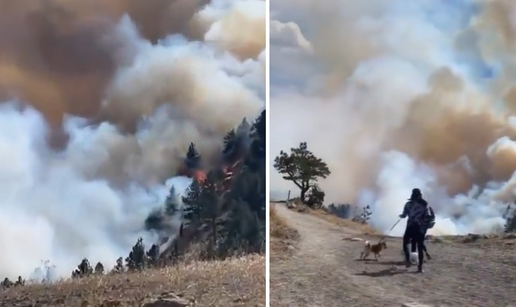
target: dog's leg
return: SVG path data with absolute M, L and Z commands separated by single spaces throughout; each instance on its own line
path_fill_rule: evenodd
M 361 252 L 359 259 L 362 260 L 364 255 L 364 252 Z
M 363 258 L 363 260 L 366 260 L 370 253 L 368 252 L 366 252 Z

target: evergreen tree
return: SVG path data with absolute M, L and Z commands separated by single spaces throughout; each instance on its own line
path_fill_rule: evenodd
M 347 219 L 350 218 L 351 214 L 351 205 L 349 204 L 337 204 L 331 203 L 327 208 L 327 212 L 331 214 L 335 215 L 341 218 Z
M 155 244 L 153 244 L 149 250 L 149 251 L 146 252 L 147 258 L 152 266 L 158 266 L 159 262 L 160 254 L 159 246 Z
M 200 163 L 201 157 L 196 148 L 194 143 L 190 143 L 186 156 L 185 161 L 186 166 L 190 169 L 196 169 L 199 167 Z
M 112 272 L 115 273 L 123 273 L 125 269 L 124 266 L 123 262 L 123 258 L 121 257 L 119 257 L 116 261 L 116 265 L 114 267 Z
M 127 266 L 129 270 L 142 270 L 145 266 L 146 259 L 145 247 L 143 243 L 143 239 L 142 238 L 138 238 L 137 243 L 133 246 L 132 250 L 129 254 L 129 256 L 125 259 L 126 263 Z
M 250 151 L 249 152 L 246 159 L 246 165 L 251 171 L 256 172 L 263 172 L 265 178 L 265 153 L 266 147 L 266 122 L 265 109 L 257 119 L 252 126 L 250 135 L 251 139 Z
M 251 126 L 247 120 L 248 119 L 244 118 L 237 128 L 237 132 L 236 134 L 240 136 L 244 136 L 248 137 L 250 132 Z
M 207 175 L 206 179 L 201 186 L 201 193 L 199 197 L 200 211 L 200 219 L 201 223 L 210 225 L 212 236 L 212 247 L 216 249 L 217 243 L 219 223 L 218 219 L 221 214 L 221 210 L 222 200 L 219 193 L 218 188 L 222 178 L 221 172 L 212 170 Z
M 165 202 L 165 212 L 168 216 L 172 216 L 176 214 L 178 212 L 179 204 L 179 199 L 178 201 L 179 194 L 176 194 L 175 187 L 171 186 L 169 193 Z
M 265 204 L 266 199 L 265 194 L 265 176 L 262 177 L 260 173 L 253 173 L 246 167 L 244 167 L 237 176 L 234 181 L 230 192 L 233 199 L 243 202 L 249 207 L 251 211 L 257 214 L 261 221 L 265 221 L 265 213 L 266 209 Z
M 201 206 L 200 202 L 201 190 L 201 186 L 197 180 L 193 180 L 189 187 L 187 188 L 186 195 L 182 198 L 183 204 L 183 218 L 190 223 L 196 223 L 200 221 Z
M 245 159 L 244 166 L 238 176 L 235 180 L 235 184 L 239 199 L 246 202 L 250 207 L 252 212 L 256 213 L 260 221 L 265 222 L 266 202 L 265 194 L 266 189 L 265 185 L 266 181 L 265 160 L 265 146 L 266 148 L 265 131 L 266 126 L 265 124 L 266 116 L 265 109 L 253 124 L 250 130 L 251 143 Z
M 515 232 L 516 230 L 516 210 L 513 210 L 512 213 L 509 206 L 505 215 L 506 221 L 506 222 L 504 226 L 504 232 L 507 233 Z
M 225 159 L 230 162 L 234 160 L 236 151 L 237 153 L 237 135 L 234 129 L 232 129 L 224 136 L 223 143 L 224 146 L 222 152 L 224 156 Z
M 232 250 L 244 250 L 248 252 L 262 252 L 265 246 L 265 223 L 260 220 L 255 212 L 252 212 L 251 208 L 246 202 L 242 202 L 233 205 L 228 219 L 224 222 L 222 231 L 224 239 L 224 246 L 226 254 Z
M 98 262 L 95 267 L 94 269 L 94 273 L 97 274 L 103 274 L 104 272 L 104 265 L 100 262 Z

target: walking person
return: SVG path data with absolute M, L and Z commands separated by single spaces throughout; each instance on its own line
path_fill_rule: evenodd
M 402 214 L 398 217 L 403 218 L 408 217 L 406 229 L 403 238 L 403 249 L 405 256 L 406 266 L 407 268 L 411 266 L 410 257 L 408 246 L 413 239 L 417 245 L 418 255 L 418 272 L 423 274 L 423 265 L 424 257 L 423 253 L 424 241 L 424 234 L 423 234 L 426 221 L 428 204 L 423 198 L 420 190 L 416 188 L 412 190 L 411 197 L 405 205 Z

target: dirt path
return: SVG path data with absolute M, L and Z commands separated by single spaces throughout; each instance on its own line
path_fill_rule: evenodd
M 286 220 L 288 224 L 299 231 L 301 238 L 292 257 L 270 263 L 271 307 L 282 306 L 400 306 L 405 303 L 417 303 L 432 306 L 516 306 L 516 295 L 516 251 L 502 246 L 493 247 L 489 250 L 463 243 L 428 243 L 427 248 L 434 258 L 425 265 L 425 274 L 415 274 L 415 266 L 407 270 L 401 263 L 401 241 L 393 237 L 387 240 L 388 247 L 380 261 L 357 261 L 364 242 L 342 241 L 346 237 L 359 237 L 376 241 L 376 238 L 362 236 L 353 230 L 333 225 L 311 215 L 298 213 L 278 204 L 276 208 L 279 215 Z

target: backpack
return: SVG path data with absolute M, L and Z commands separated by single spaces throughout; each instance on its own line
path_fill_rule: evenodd
M 435 225 L 435 215 L 432 208 L 430 207 L 428 207 L 427 211 L 426 209 L 424 220 L 425 220 L 426 228 L 429 229 L 433 228 Z

